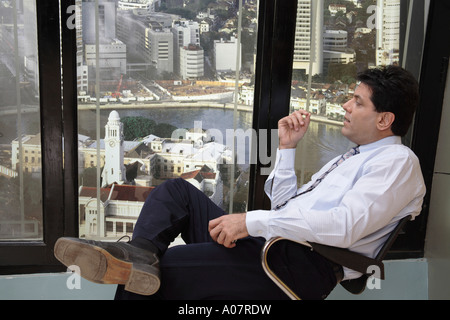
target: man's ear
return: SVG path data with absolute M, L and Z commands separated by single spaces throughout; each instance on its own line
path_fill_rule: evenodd
M 384 131 L 390 129 L 391 129 L 392 126 L 395 120 L 395 115 L 391 112 L 384 112 L 380 113 L 378 121 L 377 126 L 379 130 Z

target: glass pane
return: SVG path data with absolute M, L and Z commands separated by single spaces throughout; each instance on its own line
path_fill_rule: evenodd
M 0 241 L 17 240 L 37 240 L 42 239 L 42 192 L 41 169 L 41 143 L 40 130 L 38 62 L 35 1 L 0 1 L 0 204 Z
M 352 97 L 356 84 L 356 74 L 370 67 L 393 64 L 400 64 L 400 40 L 401 36 L 400 19 L 401 0 L 373 0 L 351 1 L 316 0 L 298 0 L 297 25 L 296 29 L 291 100 L 291 111 L 303 109 L 312 112 L 312 120 L 309 132 L 298 146 L 299 150 L 296 161 L 297 175 L 300 184 L 308 182 L 313 174 L 335 156 L 345 153 L 352 145 L 341 133 L 345 112 L 341 106 Z
M 257 17 L 257 1 L 247 1 L 239 8 L 239 1 L 227 2 L 217 0 L 115 1 L 100 0 L 96 1 L 76 1 L 78 39 L 77 37 L 79 141 L 79 237 L 115 239 L 126 234 L 130 235 L 147 195 L 157 186 L 167 180 L 180 177 L 190 182 L 206 194 L 227 212 L 244 212 L 247 203 L 253 100 L 253 77 L 256 47 Z

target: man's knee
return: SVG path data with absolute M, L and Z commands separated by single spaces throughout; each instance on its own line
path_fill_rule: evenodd
M 164 182 L 161 186 L 172 187 L 184 187 L 191 184 L 182 178 L 175 178 L 173 179 L 169 179 Z

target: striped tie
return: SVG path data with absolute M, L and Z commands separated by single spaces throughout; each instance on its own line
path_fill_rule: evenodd
M 333 163 L 331 167 L 323 174 L 305 191 L 301 193 L 296 195 L 283 203 L 283 204 L 276 206 L 275 210 L 278 210 L 284 207 L 289 201 L 307 193 L 311 192 L 315 187 L 317 187 L 324 178 L 331 172 L 342 163 L 349 158 L 360 153 L 359 149 L 359 145 L 358 147 L 353 148 L 346 153 L 341 156 L 335 163 Z

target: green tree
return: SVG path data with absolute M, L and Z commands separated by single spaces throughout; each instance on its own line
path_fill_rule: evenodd
M 146 118 L 142 117 L 125 117 L 121 120 L 124 126 L 124 139 L 130 141 L 141 138 L 145 137 L 154 132 L 156 125 L 155 121 L 151 119 Z
M 159 137 L 165 138 L 169 138 L 172 136 L 172 132 L 179 128 L 172 125 L 165 123 L 158 123 L 155 127 L 153 133 L 155 135 Z
M 352 81 L 357 72 L 356 68 L 356 64 L 352 63 L 348 64 L 344 64 L 330 63 L 329 65 L 328 74 L 328 78 L 330 82 L 339 81 L 344 81 L 347 83 Z

